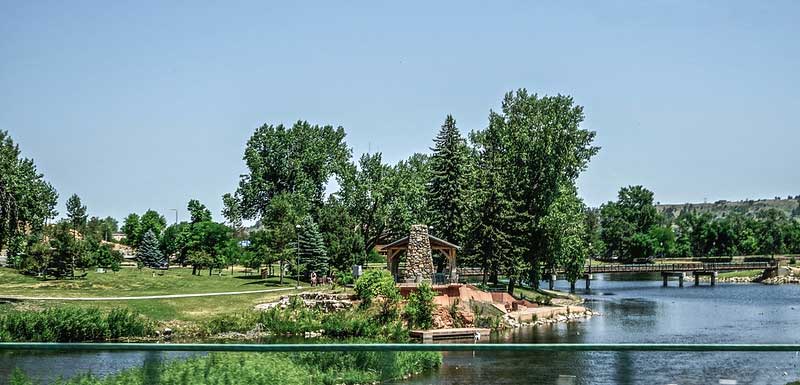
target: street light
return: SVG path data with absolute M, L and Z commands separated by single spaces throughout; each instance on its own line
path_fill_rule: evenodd
M 297 276 L 296 283 L 296 289 L 300 290 L 300 250 L 299 246 L 300 229 L 303 227 L 299 224 L 298 224 L 294 227 L 296 227 L 297 238 L 296 249 L 296 267 L 297 271 L 296 276 Z

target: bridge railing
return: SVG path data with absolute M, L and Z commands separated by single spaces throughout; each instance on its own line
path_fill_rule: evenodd
M 751 262 L 733 263 L 729 262 L 709 263 L 696 262 L 692 263 L 652 264 L 614 264 L 584 265 L 584 272 L 589 273 L 624 273 L 629 272 L 633 273 L 638 272 L 671 272 L 716 271 L 753 270 L 760 270 L 769 268 L 775 266 L 769 262 Z M 457 269 L 460 277 L 477 276 L 481 276 L 483 273 L 481 268 L 466 267 Z M 564 270 L 559 269 L 556 274 L 563 274 Z

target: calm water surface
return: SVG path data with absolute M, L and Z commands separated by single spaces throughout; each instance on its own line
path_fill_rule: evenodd
M 580 292 L 587 300 L 587 305 L 604 315 L 577 322 L 520 329 L 492 338 L 493 342 L 646 343 L 800 343 L 800 285 L 777 286 L 724 284 L 716 286 L 661 288 L 661 281 L 639 280 L 653 276 L 626 276 L 602 277 L 592 283 L 591 292 Z M 459 352 L 445 353 L 443 368 L 396 384 L 719 384 L 783 384 L 800 378 L 800 356 L 796 353 L 745 353 L 621 352 L 549 353 Z M 0 354 L 0 384 L 7 382 L 13 368 L 18 367 L 33 377 L 44 382 L 89 371 L 103 376 L 134 366 L 156 366 L 164 360 L 185 357 L 186 353 L 122 352 L 105 352 L 51 354 Z M 567 283 L 559 282 L 563 290 Z
M 637 280 L 650 276 L 628 276 L 623 280 L 600 280 L 592 282 L 592 292 L 580 292 L 587 300 L 587 306 L 603 314 L 585 321 L 520 329 L 494 338 L 494 342 L 603 343 L 800 343 L 800 285 L 771 286 L 752 284 L 720 284 L 715 287 L 661 287 L 661 282 Z M 437 371 L 403 383 L 408 384 L 732 384 L 785 384 L 800 377 L 800 358 L 797 353 L 704 353 L 656 352 L 511 353 L 493 352 L 458 353 L 445 353 L 443 368 Z M 566 283 L 560 282 L 560 288 L 565 289 Z

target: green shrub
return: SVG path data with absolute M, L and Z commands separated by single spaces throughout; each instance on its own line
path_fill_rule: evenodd
M 795 256 L 792 256 L 789 261 L 790 266 L 791 265 L 795 265 L 797 261 Z
M 352 272 L 348 271 L 335 271 L 334 276 L 335 276 L 335 280 L 338 285 L 343 286 L 351 285 L 353 284 L 355 280 L 352 274 Z
M 435 294 L 429 283 L 423 283 L 418 286 L 417 290 L 413 291 L 409 296 L 408 302 L 405 309 L 405 317 L 408 322 L 410 328 L 430 329 L 433 325 L 433 317 L 434 305 L 433 301 Z
M 362 305 L 367 306 L 371 305 L 373 299 L 379 296 L 390 298 L 398 298 L 399 294 L 392 276 L 387 270 L 367 270 L 355 283 L 354 289 L 356 293 L 356 297 L 362 301 Z

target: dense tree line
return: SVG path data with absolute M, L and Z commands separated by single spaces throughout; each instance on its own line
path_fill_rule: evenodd
M 621 189 L 617 201 L 605 203 L 599 211 L 600 226 L 593 231 L 599 242 L 596 255 L 602 258 L 624 261 L 634 261 L 657 257 L 714 257 L 744 255 L 762 255 L 791 254 L 800 253 L 800 222 L 789 217 L 783 211 L 773 208 L 750 215 L 738 212 L 727 213 L 717 216 L 710 213 L 684 209 L 677 217 L 668 217 L 659 212 L 653 203 L 653 193 L 642 186 L 629 186 Z

